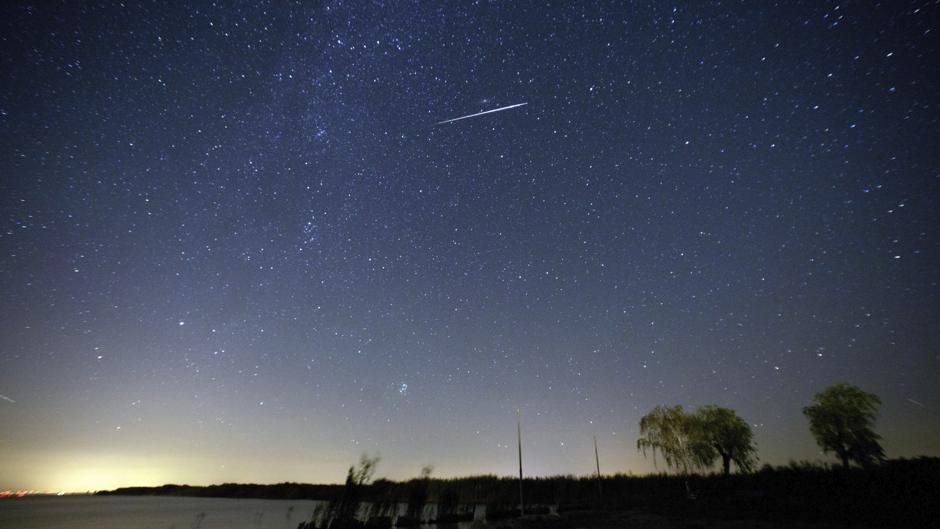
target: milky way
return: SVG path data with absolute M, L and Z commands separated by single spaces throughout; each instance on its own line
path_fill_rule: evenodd
M 940 455 L 939 327 L 940 52 L 936 2 L 862 3 L 795 2 L 706 5 L 702 2 L 550 5 L 328 2 L 316 3 L 2 3 L 0 133 L 0 394 L 0 487 L 76 490 L 165 483 L 340 481 L 362 451 L 382 454 L 378 475 L 406 479 L 433 463 L 436 475 L 513 474 L 516 409 L 521 411 L 528 474 L 590 473 L 596 434 L 602 472 L 648 472 L 654 467 L 635 450 L 639 418 L 656 404 L 731 406 L 753 426 L 762 463 L 828 459 L 818 451 L 800 410 L 823 386 L 845 380 L 883 398 L 878 428 L 889 456 Z M 437 127 L 436 121 L 524 102 L 524 107 Z

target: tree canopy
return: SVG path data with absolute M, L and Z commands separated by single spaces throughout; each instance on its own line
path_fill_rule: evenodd
M 636 446 L 645 454 L 652 449 L 655 465 L 657 453 L 663 458 L 667 466 L 685 474 L 695 470 L 711 467 L 717 458 L 721 457 L 723 473 L 728 474 L 733 461 L 740 471 L 751 471 L 757 456 L 750 426 L 733 410 L 712 405 L 700 407 L 695 413 L 686 413 L 681 406 L 658 406 L 640 420 L 640 437 Z
M 722 461 L 722 470 L 725 475 L 730 474 L 730 465 L 732 461 L 740 471 L 747 472 L 752 471 L 756 460 L 756 447 L 753 441 L 753 434 L 749 424 L 737 414 L 734 410 L 713 405 L 699 407 L 693 418 L 696 423 L 696 438 L 695 448 L 698 455 L 698 459 L 710 466 L 716 457 L 720 457 Z
M 375 472 L 377 466 L 381 458 L 377 453 L 374 457 L 370 457 L 367 453 L 363 453 L 360 457 L 358 467 L 350 467 L 348 473 L 348 479 L 351 478 L 356 484 L 361 485 L 368 484 L 371 480 Z
M 817 442 L 825 453 L 834 452 L 840 459 L 844 468 L 848 468 L 851 462 L 866 466 L 885 459 L 885 453 L 879 442 L 881 438 L 873 429 L 878 407 L 882 402 L 877 395 L 866 392 L 853 385 L 841 383 L 830 386 L 816 394 L 812 405 L 803 408 L 803 413 L 809 418 L 811 431 Z
M 675 406 L 657 406 L 640 420 L 640 437 L 637 442 L 637 448 L 642 451 L 645 457 L 648 449 L 652 451 L 655 465 L 657 452 L 661 455 L 667 466 L 676 469 L 679 473 L 687 474 L 699 467 L 703 466 L 695 447 L 696 434 L 695 425 L 680 405 Z

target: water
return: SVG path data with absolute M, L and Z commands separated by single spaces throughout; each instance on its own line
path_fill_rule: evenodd
M 321 502 L 310 500 L 275 500 L 163 497 L 37 497 L 0 499 L 0 528 L 5 529 L 295 529 L 301 521 L 308 521 Z
M 300 522 L 315 518 L 322 523 L 328 502 L 310 500 L 279 500 L 127 496 L 67 496 L 63 497 L 33 497 L 0 499 L 0 529 L 295 529 Z M 360 505 L 358 517 L 364 519 L 373 516 L 389 516 L 394 518 L 407 512 L 407 504 L 403 503 L 389 506 L 374 505 L 366 502 Z M 460 511 L 472 512 L 475 523 L 463 522 L 459 524 L 432 526 L 423 525 L 422 528 L 472 529 L 480 526 L 485 519 L 485 505 L 462 505 Z M 426 504 L 421 518 L 427 520 L 437 517 L 437 504 Z

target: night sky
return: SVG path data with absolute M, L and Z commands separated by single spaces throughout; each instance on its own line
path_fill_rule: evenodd
M 597 434 L 602 472 L 646 473 L 655 469 L 636 449 L 639 418 L 657 404 L 722 405 L 735 409 L 754 427 L 761 463 L 834 459 L 819 452 L 801 410 L 820 388 L 844 380 L 883 398 L 878 426 L 889 458 L 940 453 L 940 4 L 924 1 L 838 3 L 817 1 L 582 4 L 368 2 L 193 4 L 3 3 L 0 21 L 0 489 L 83 490 L 168 483 L 340 481 L 362 452 L 381 453 L 378 476 L 407 479 L 433 463 L 436 476 L 515 472 L 516 409 L 521 411 L 527 474 L 589 473 L 594 467 L 592 437 Z M 444 120 L 522 103 L 528 104 L 437 126 Z

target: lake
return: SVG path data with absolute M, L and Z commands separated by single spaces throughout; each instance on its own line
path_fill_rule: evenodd
M 295 529 L 300 522 L 310 520 L 313 511 L 321 502 L 310 500 L 279 500 L 161 497 L 131 497 L 67 496 L 63 497 L 39 497 L 0 499 L 0 528 L 7 529 Z

